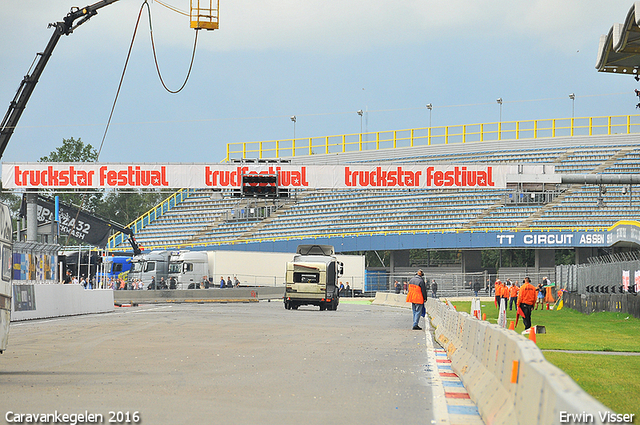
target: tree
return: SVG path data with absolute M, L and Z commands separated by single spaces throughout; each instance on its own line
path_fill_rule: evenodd
M 165 191 L 149 189 L 143 190 L 136 190 L 128 192 L 114 190 L 106 193 L 103 200 L 101 210 L 102 215 L 122 225 L 127 225 L 132 222 L 158 204 L 173 193 L 172 191 Z
M 98 158 L 98 154 L 95 148 L 90 144 L 85 145 L 80 138 L 76 140 L 73 137 L 69 139 L 63 139 L 63 144 L 48 155 L 40 158 L 39 162 L 95 162 Z M 98 212 L 102 204 L 103 191 L 86 189 L 75 189 L 75 193 L 71 193 L 67 190 L 60 192 L 52 190 L 43 191 L 45 195 L 52 197 L 58 195 L 61 202 L 70 205 L 74 205 L 90 212 Z
M 63 145 L 59 147 L 48 155 L 40 158 L 39 162 L 95 162 L 98 158 L 98 154 L 95 148 L 90 144 L 84 145 L 80 138 L 76 141 L 73 137 L 69 139 L 63 139 Z

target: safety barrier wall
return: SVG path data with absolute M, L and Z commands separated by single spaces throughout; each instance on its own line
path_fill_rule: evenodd
M 476 404 L 480 414 L 487 425 L 500 424 L 559 424 L 570 415 L 590 415 L 589 423 L 601 424 L 599 413 L 611 411 L 581 389 L 570 377 L 547 361 L 534 342 L 514 332 L 475 318 L 465 313 L 460 313 L 438 300 L 430 298 L 427 302 L 427 310 L 436 329 L 435 334 L 437 340 L 446 350 L 451 361 L 452 368 L 460 377 L 471 398 Z
M 267 287 L 211 289 L 183 290 L 120 290 L 114 291 L 114 300 L 118 303 L 164 303 L 169 302 L 178 303 L 193 302 L 191 303 L 220 302 L 257 301 L 261 299 L 282 299 L 284 292 L 284 286 L 279 287 Z
M 13 292 L 11 321 L 17 321 L 84 314 L 110 312 L 114 310 L 113 290 L 85 290 L 81 285 L 47 284 L 34 284 L 32 285 L 13 285 Z
M 406 302 L 406 294 L 398 294 L 387 292 L 377 291 L 372 304 L 381 305 L 386 305 L 400 307 L 404 307 L 411 308 L 411 303 Z

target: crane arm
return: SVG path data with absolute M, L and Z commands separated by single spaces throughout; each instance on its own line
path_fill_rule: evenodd
M 124 234 L 129 236 L 129 243 L 130 243 L 134 253 L 134 255 L 140 255 L 142 252 L 135 238 L 134 232 L 131 228 L 122 226 L 110 220 L 109 225 L 117 231 L 119 231 Z
M 31 95 L 47 63 L 61 36 L 70 34 L 78 27 L 97 14 L 99 9 L 115 2 L 119 0 L 102 0 L 81 9 L 74 6 L 61 22 L 49 24 L 49 27 L 55 27 L 54 31 L 44 51 L 37 54 L 34 68 L 33 64 L 21 82 L 14 98 L 10 103 L 9 107 L 0 125 L 0 159 L 3 154 Z

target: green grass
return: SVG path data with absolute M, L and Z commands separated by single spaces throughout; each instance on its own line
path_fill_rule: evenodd
M 537 335 L 537 344 L 542 350 L 549 349 L 601 351 L 640 352 L 640 320 L 626 314 L 605 312 L 586 315 L 564 307 L 561 311 L 551 310 L 533 310 L 532 315 L 532 325 L 545 325 L 547 333 Z M 497 323 L 498 312 L 493 302 L 482 302 L 482 313 L 486 313 L 488 322 Z M 470 312 L 470 302 L 453 302 L 459 312 Z M 507 323 L 515 320 L 515 311 L 507 311 Z M 521 317 L 515 331 L 521 332 L 525 329 Z
M 640 360 L 640 356 L 620 356 L 589 354 L 579 354 L 555 352 L 544 352 L 546 359 L 572 377 L 584 390 L 606 406 L 618 413 L 629 414 L 635 414 L 636 424 L 640 416 L 640 407 L 639 403 L 640 397 Z
M 640 352 L 640 320 L 626 314 L 606 312 L 586 315 L 564 307 L 561 311 L 549 310 L 533 310 L 532 315 L 532 325 L 545 325 L 547 333 L 537 335 L 537 344 L 541 350 L 555 349 L 559 350 L 590 351 Z M 640 356 L 615 356 L 596 354 L 587 354 L 552 352 L 543 352 L 547 360 L 558 367 L 574 379 L 584 390 L 602 403 L 618 413 L 633 413 L 640 419 Z M 498 311 L 492 301 L 482 302 L 482 313 L 486 313 L 488 322 L 497 323 Z M 471 302 L 453 302 L 459 312 L 469 312 Z M 515 319 L 515 311 L 507 311 L 507 323 Z M 521 317 L 516 331 L 521 333 L 524 329 Z

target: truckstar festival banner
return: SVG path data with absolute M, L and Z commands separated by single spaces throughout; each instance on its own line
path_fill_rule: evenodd
M 350 189 L 368 188 L 385 189 L 505 188 L 509 177 L 516 174 L 534 175 L 554 173 L 554 167 L 549 165 L 493 165 L 417 164 L 362 164 L 324 165 L 266 164 L 169 164 L 147 163 L 128 164 L 116 163 L 4 163 L 2 167 L 2 183 L 5 188 L 16 189 L 35 189 L 39 188 L 58 189 L 143 188 L 240 188 L 242 174 L 278 174 L 279 187 L 312 189 L 321 188 Z

